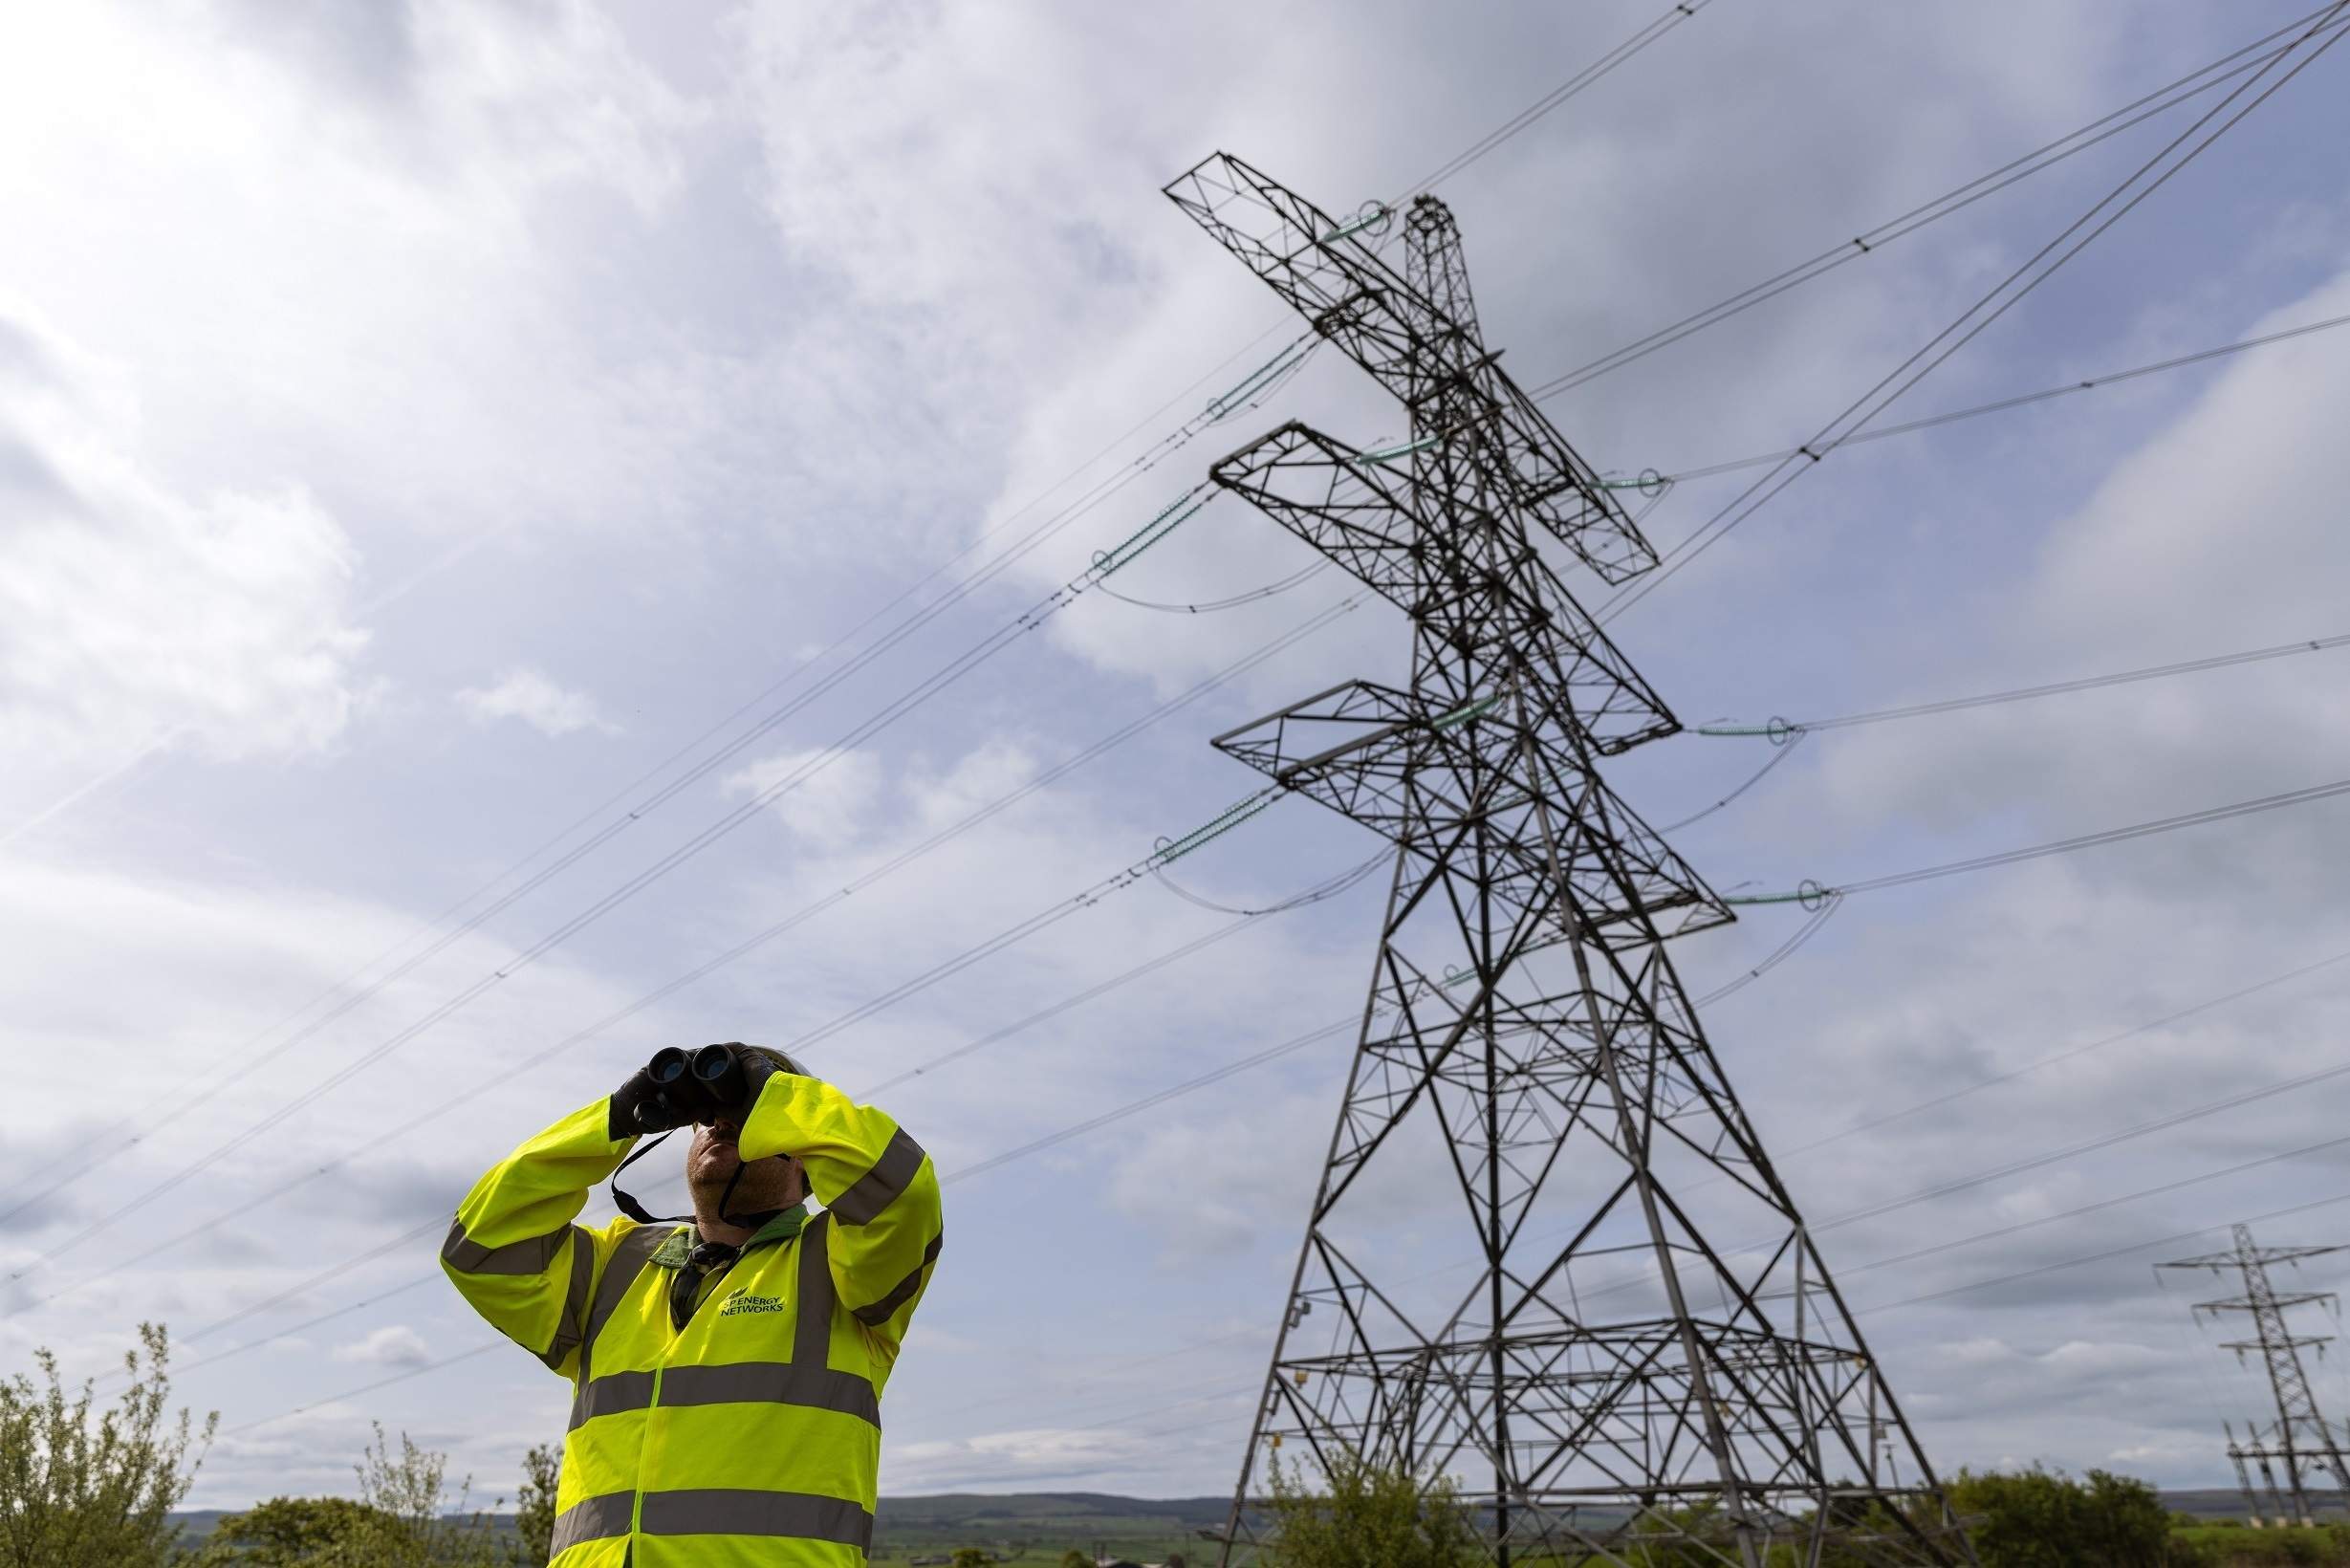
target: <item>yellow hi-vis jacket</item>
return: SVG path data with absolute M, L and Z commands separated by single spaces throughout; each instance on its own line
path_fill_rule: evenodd
M 792 1153 L 825 1210 L 797 1230 L 771 1224 L 732 1265 L 705 1281 L 684 1330 L 674 1328 L 669 1295 L 676 1273 L 653 1254 L 687 1228 L 618 1221 L 598 1230 L 573 1225 L 591 1188 L 613 1172 L 637 1140 L 608 1138 L 605 1100 L 581 1109 L 533 1139 L 481 1178 L 461 1204 L 442 1253 L 446 1272 L 478 1313 L 576 1385 L 562 1457 L 551 1562 L 560 1568 L 838 1568 L 865 1561 L 877 1498 L 880 1398 L 941 1245 L 941 1194 L 930 1159 L 889 1117 L 816 1079 L 779 1073 L 768 1080 L 737 1141 L 743 1160 Z

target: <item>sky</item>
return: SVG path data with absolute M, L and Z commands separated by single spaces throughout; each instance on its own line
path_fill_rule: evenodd
M 1303 417 L 1362 446 L 1402 436 L 1403 411 L 1331 354 L 1220 425 L 1193 418 L 1300 328 L 1159 191 L 1210 151 L 1234 151 L 1334 212 L 1403 192 L 1662 14 L 1650 5 L 751 6 L 170 3 L 20 11 L 0 64 L 0 1017 L 19 1085 L 1 1112 L 0 1371 L 53 1347 L 70 1375 L 105 1377 L 145 1319 L 171 1326 L 180 1399 L 222 1418 L 190 1505 L 346 1489 L 372 1419 L 449 1452 L 482 1495 L 510 1494 L 524 1448 L 560 1433 L 566 1387 L 468 1314 L 433 1264 L 448 1210 L 486 1165 L 671 1042 L 781 1043 L 905 1123 L 947 1177 L 947 1247 L 888 1392 L 882 1489 L 1208 1494 L 1230 1488 L 1351 1046 L 1338 1034 L 1034 1150 L 1031 1145 L 1359 1011 L 1382 879 L 1241 928 L 1149 878 L 1070 904 L 1254 787 L 1208 738 L 1338 680 L 1403 672 L 1407 628 L 1331 571 L 1226 611 L 1173 614 L 1095 593 L 1030 613 L 1263 428 Z M 2219 1423 L 2259 1418 L 2267 1392 L 2188 1309 L 2227 1283 L 2155 1272 L 2252 1218 L 2263 1243 L 2350 1241 L 2350 961 L 2338 891 L 2350 803 L 2327 801 L 1852 899 L 1781 965 L 1706 1010 L 1714 1045 L 1935 1464 L 2113 1467 L 2174 1487 L 2226 1483 Z M 2325 334 L 1834 454 L 1610 626 L 1684 723 L 1831 715 L 2343 634 L 2350 333 Z M 1488 341 L 1531 387 L 1830 249 L 2296 19 L 2294 5 L 1711 1 L 1608 76 L 1447 178 Z M 1781 768 L 1671 842 L 1722 891 L 1832 884 L 2334 781 L 2350 773 L 2349 650 L 1808 737 Z M 1896 421 L 2062 384 L 2350 312 L 2350 52 L 2322 56 L 1893 406 Z M 1596 468 L 1672 472 L 1804 441 L 2159 150 L 2209 96 L 1543 405 Z M 1182 892 L 1244 910 L 1290 898 L 1373 852 L 1360 829 L 1291 799 L 1180 862 Z M 1196 604 L 1298 578 L 1307 548 L 1227 498 L 1113 579 L 1127 599 Z M 1701 811 L 1771 759 L 1768 742 L 1680 734 L 1608 765 L 1609 782 L 1656 823 Z M 1393 1262 L 1466 1254 L 1457 1197 L 1399 1161 L 1365 1243 Z M 1693 991 L 1734 981 L 1798 930 L 1801 911 L 1770 904 L 1672 947 Z M 1669 546 L 1739 493 L 1748 473 L 1678 484 L 1643 524 Z M 2350 1417 L 2339 1357 L 2314 1366 L 2319 1401 Z M 2350 1277 L 2350 1253 L 2287 1276 L 2320 1291 Z

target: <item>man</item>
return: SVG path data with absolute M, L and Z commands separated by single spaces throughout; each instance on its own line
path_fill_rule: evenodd
M 486 1173 L 462 1202 L 442 1252 L 446 1272 L 476 1311 L 577 1385 L 563 1452 L 551 1561 L 558 1568 L 832 1568 L 864 1562 L 878 1492 L 879 1401 L 941 1245 L 941 1195 L 930 1159 L 890 1118 L 812 1077 L 783 1053 L 733 1044 L 661 1054 L 612 1095 L 563 1119 Z M 572 1224 L 592 1187 L 630 1159 L 639 1135 L 697 1122 L 686 1160 L 693 1225 L 660 1223 L 617 1192 L 637 1217 L 594 1230 Z M 811 1191 L 825 1210 L 810 1219 L 804 1203 Z

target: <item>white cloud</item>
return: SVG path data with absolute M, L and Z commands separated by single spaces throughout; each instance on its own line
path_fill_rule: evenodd
M 840 847 L 858 838 L 875 815 L 886 778 L 881 758 L 869 752 L 850 751 L 810 770 L 827 753 L 821 748 L 757 758 L 721 781 L 723 795 L 758 796 L 786 785 L 770 804 L 772 811 L 797 836 L 813 847 L 827 849 Z
M 893 1446 L 888 1456 L 892 1485 L 928 1490 L 953 1490 L 979 1481 L 994 1486 L 1027 1480 L 1056 1482 L 1127 1472 L 1147 1462 L 1154 1446 L 1149 1437 L 1104 1426 L 1071 1428 L 1039 1427 L 990 1432 L 961 1439 L 921 1441 Z
M 168 733 L 217 758 L 289 757 L 322 751 L 343 732 L 361 695 L 354 664 L 367 639 L 352 622 L 348 599 L 359 555 L 336 521 L 299 484 L 189 495 L 160 480 L 144 462 L 132 403 L 112 371 L 18 313 L 0 313 L 0 750 L 51 763 L 116 760 Z
M 406 1324 L 392 1324 L 378 1328 L 359 1339 L 337 1346 L 333 1353 L 334 1361 L 395 1367 L 419 1366 L 432 1360 L 432 1350 L 420 1334 Z
M 590 694 L 565 688 L 536 670 L 517 667 L 486 688 L 463 688 L 455 694 L 455 702 L 476 723 L 485 724 L 507 718 L 516 719 L 549 737 L 557 737 L 589 729 L 605 734 L 619 733 L 619 727 L 603 717 Z

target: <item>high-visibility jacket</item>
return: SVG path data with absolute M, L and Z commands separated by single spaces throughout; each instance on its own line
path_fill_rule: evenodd
M 877 1498 L 881 1396 L 941 1246 L 941 1195 L 931 1161 L 890 1117 L 811 1077 L 773 1076 L 738 1134 L 738 1154 L 747 1161 L 787 1152 L 800 1161 L 824 1211 L 781 1239 L 751 1247 L 706 1282 L 683 1330 L 674 1326 L 669 1296 L 675 1274 L 653 1254 L 684 1228 L 619 1220 L 598 1230 L 572 1224 L 592 1187 L 612 1173 L 637 1140 L 608 1138 L 606 1101 L 582 1108 L 528 1142 L 480 1179 L 460 1206 L 443 1252 L 445 1270 L 477 1312 L 576 1385 L 563 1450 L 554 1536 L 555 1568 L 838 1568 L 865 1561 Z

